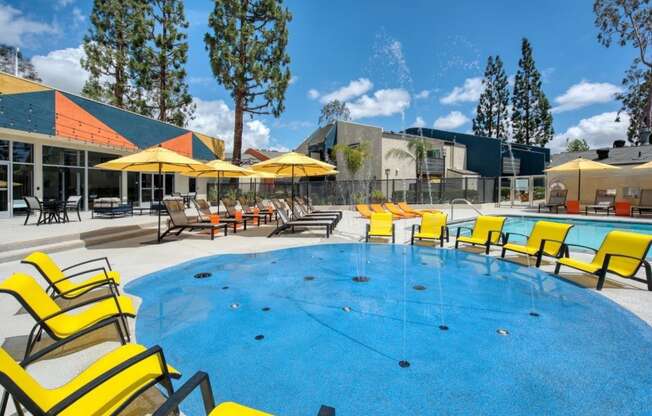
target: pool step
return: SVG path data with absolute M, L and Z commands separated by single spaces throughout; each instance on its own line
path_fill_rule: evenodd
M 37 239 L 28 241 L 24 241 L 0 245 L 0 263 L 5 263 L 13 261 L 20 260 L 35 251 L 41 251 L 47 253 L 52 253 L 66 251 L 75 249 L 120 241 L 152 235 L 156 235 L 156 229 L 152 228 L 147 228 L 137 225 L 129 225 L 131 226 L 113 227 L 87 232 L 54 237 Z

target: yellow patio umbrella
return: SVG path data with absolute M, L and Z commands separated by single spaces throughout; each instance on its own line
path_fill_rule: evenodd
M 632 169 L 652 169 L 652 161 L 645 163 L 641 165 L 635 167 Z
M 291 177 L 291 207 L 293 212 L 294 204 L 294 177 L 334 175 L 338 173 L 333 165 L 314 159 L 302 154 L 294 152 L 289 152 L 277 157 L 252 165 L 251 169 L 255 171 L 273 173 L 279 176 L 287 176 Z
M 184 175 L 194 177 L 213 177 L 217 178 L 217 189 L 218 213 L 219 215 L 220 197 L 220 178 L 231 178 L 247 176 L 254 174 L 254 172 L 250 170 L 234 165 L 224 160 L 217 159 L 205 164 L 207 169 L 183 173 Z
M 159 145 L 159 146 L 148 148 L 142 151 L 116 159 L 96 165 L 95 167 L 110 170 L 158 173 L 159 176 L 163 173 L 183 173 L 207 169 L 205 164 L 165 148 Z M 157 242 L 161 242 L 161 216 L 162 194 L 160 194 L 159 200 Z
M 577 195 L 578 201 L 580 201 L 581 189 L 581 175 L 582 171 L 589 171 L 612 170 L 617 170 L 621 169 L 618 167 L 586 159 L 580 157 L 570 161 L 554 167 L 546 169 L 545 172 L 551 173 L 560 172 L 571 172 L 578 171 L 578 191 Z

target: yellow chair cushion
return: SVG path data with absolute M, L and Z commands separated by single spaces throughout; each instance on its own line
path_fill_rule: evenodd
M 42 386 L 26 371 L 15 362 L 4 350 L 0 348 L 0 372 L 5 374 L 39 407 L 46 413 L 57 404 L 85 385 L 111 369 L 140 353 L 146 351 L 146 347 L 136 344 L 127 344 L 116 349 L 102 357 L 74 378 L 60 387 L 52 389 L 47 389 Z M 99 386 L 91 392 L 81 398 L 58 415 L 72 416 L 74 415 L 97 416 L 110 414 L 142 388 L 150 383 L 162 374 L 162 366 L 158 355 L 153 355 L 120 373 Z M 168 365 L 168 371 L 175 376 L 181 375 L 173 368 Z
M 501 237 L 500 233 L 504 225 L 505 217 L 489 216 L 478 216 L 474 225 L 472 234 L 472 238 L 483 241 L 478 244 L 485 244 L 491 231 L 497 231 L 493 233 L 492 232 L 491 243 L 498 243 Z
M 621 254 L 641 259 L 645 258 L 652 239 L 652 235 L 621 231 L 610 231 L 605 238 L 592 263 L 597 265 L 602 266 L 606 254 Z M 616 273 L 622 276 L 630 276 L 634 274 L 640 265 L 639 261 L 630 258 L 612 257 L 609 264 L 609 271 Z
M 88 287 L 83 287 L 78 290 L 74 290 L 80 286 L 85 285 L 102 281 L 107 279 L 107 277 L 112 280 L 118 285 L 120 284 L 120 280 L 121 278 L 119 272 L 115 271 L 107 271 L 106 276 L 103 271 L 83 281 L 79 282 L 74 282 L 70 280 L 67 280 L 57 283 L 56 286 L 62 293 L 66 293 L 65 297 L 75 297 L 80 295 L 89 290 Z
M 442 227 L 445 227 L 447 223 L 447 215 L 442 212 L 438 213 L 423 213 L 419 232 L 415 234 L 415 238 L 437 239 L 442 236 Z
M 602 266 L 601 264 L 589 263 L 574 259 L 570 258 L 559 258 L 559 263 L 566 266 L 589 273 L 596 273 Z
M 93 304 L 89 307 L 77 313 L 65 313 L 48 320 L 47 324 L 57 337 L 61 339 L 66 338 L 92 325 L 105 319 L 119 314 L 114 298 L 108 298 Z M 122 295 L 117 297 L 122 313 L 131 316 L 135 316 L 136 312 L 131 299 Z
M 457 241 L 471 244 L 485 245 L 486 243 L 486 238 L 477 238 L 469 236 L 460 236 L 457 240 Z
M 272 416 L 271 414 L 267 413 L 257 410 L 232 402 L 223 402 L 210 412 L 209 416 Z
M 572 228 L 572 224 L 547 221 L 538 221 L 533 228 L 527 242 L 527 246 L 535 249 L 535 253 L 539 250 L 542 240 L 546 240 L 565 241 L 568 231 Z M 556 256 L 561 248 L 561 244 L 550 241 L 545 244 L 544 249 L 544 253 L 552 256 Z
M 388 212 L 384 213 L 373 213 L 371 217 L 370 224 L 369 235 L 378 236 L 392 236 L 392 214 Z
M 513 251 L 521 253 L 530 255 L 534 255 L 538 252 L 538 248 L 531 247 L 529 246 L 511 243 L 507 243 L 502 247 L 506 250 Z

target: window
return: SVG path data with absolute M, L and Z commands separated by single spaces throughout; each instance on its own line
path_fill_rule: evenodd
M 18 142 L 13 142 L 13 163 L 33 163 L 33 144 Z
M 191 177 L 189 179 L 189 192 L 192 193 L 196 192 L 196 179 L 197 178 Z
M 47 146 L 43 146 L 43 165 L 72 166 L 84 166 L 84 161 L 83 152 L 78 150 Z
M 0 140 L 0 160 L 9 160 L 9 141 L 5 140 Z
M 441 158 L 441 150 L 439 149 L 436 149 L 432 150 L 428 150 L 427 153 L 427 157 L 430 158 Z
M 43 166 L 43 196 L 45 200 L 55 200 L 64 201 L 70 196 L 84 196 L 84 168 L 53 166 Z
M 23 196 L 33 196 L 33 177 L 34 173 L 33 165 L 27 164 L 13 164 L 13 192 L 14 210 L 18 207 L 24 206 Z
M 88 166 L 93 167 L 101 163 L 107 162 L 121 157 L 118 155 L 93 152 L 88 151 Z
M 90 202 L 95 199 L 104 197 L 121 198 L 121 189 L 122 173 L 119 171 L 106 170 L 95 168 L 96 165 L 121 157 L 118 155 L 101 153 L 88 151 L 88 198 Z

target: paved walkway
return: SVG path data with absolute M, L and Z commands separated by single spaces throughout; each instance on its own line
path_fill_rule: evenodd
M 366 222 L 348 210 L 331 239 L 324 239 L 322 231 L 287 234 L 272 238 L 265 237 L 273 228 L 269 226 L 251 228 L 247 231 L 225 237 L 216 237 L 214 242 L 204 235 L 183 234 L 180 238 L 158 245 L 142 244 L 146 237 L 83 248 L 53 254 L 53 258 L 63 266 L 85 259 L 108 256 L 114 268 L 120 271 L 124 284 L 146 274 L 192 259 L 216 254 L 257 252 L 313 244 L 362 241 Z M 115 335 L 109 332 L 99 334 L 84 345 L 78 344 L 72 345 L 50 359 L 39 362 L 30 367 L 30 373 L 46 386 L 55 387 L 78 373 L 101 354 L 116 347 Z M 0 343 L 14 356 L 23 351 L 27 334 L 33 323 L 29 315 L 19 310 L 19 305 L 9 296 L 0 294 Z M 645 285 L 623 279 L 611 278 L 601 294 L 627 308 L 652 325 L 652 292 L 645 291 Z M 1 233 L 15 239 L 24 238 L 28 235 L 49 235 L 59 231 L 58 225 L 39 227 L 23 227 L 20 218 L 0 221 Z M 156 219 L 145 216 L 113 220 L 83 221 L 79 223 L 71 223 L 70 227 L 99 227 L 110 221 L 110 225 Z M 160 395 L 153 391 L 143 400 L 136 401 L 127 414 L 140 415 L 162 399 Z M 32 267 L 15 262 L 0 264 L 0 281 L 14 272 L 24 272 L 34 275 Z M 397 243 L 409 242 L 411 225 L 417 220 L 402 220 L 397 222 Z M 595 286 L 595 280 L 578 273 L 564 273 L 565 277 L 591 288 Z M 494 208 L 485 209 L 485 213 L 529 215 L 527 211 Z M 476 213 L 469 209 L 456 208 L 455 219 L 472 218 Z M 549 262 L 542 266 L 543 270 L 552 271 L 554 265 Z M 523 257 L 511 257 L 510 260 L 528 263 Z M 495 249 L 491 255 L 499 253 Z

